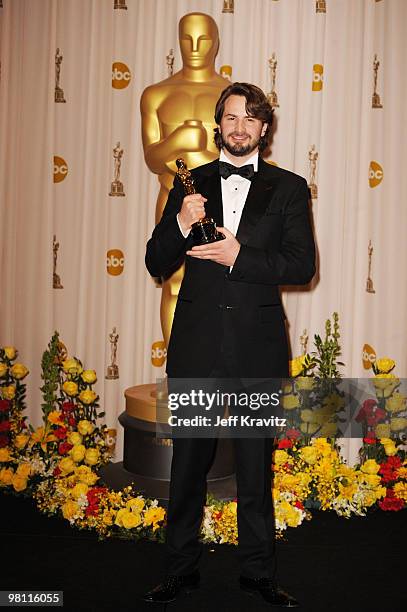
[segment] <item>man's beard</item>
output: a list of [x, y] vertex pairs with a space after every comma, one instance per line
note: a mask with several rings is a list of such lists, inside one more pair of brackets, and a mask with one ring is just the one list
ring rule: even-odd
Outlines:
[[[238, 157], [242, 157], [247, 155], [256, 150], [260, 142], [260, 138], [254, 141], [250, 141], [244, 145], [239, 143], [233, 144], [227, 143], [223, 138], [221, 133], [221, 142], [222, 148], [226, 149], [231, 155]], [[230, 134], [231, 137], [234, 134]]]

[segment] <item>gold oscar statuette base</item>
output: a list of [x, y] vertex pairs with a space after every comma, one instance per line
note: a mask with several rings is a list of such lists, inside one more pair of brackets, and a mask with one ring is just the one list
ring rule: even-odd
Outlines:
[[274, 91], [271, 92], [267, 94], [267, 99], [269, 103], [271, 106], [276, 108], [279, 107], [278, 99], [277, 95], [278, 94]]
[[109, 380], [118, 379], [119, 377], [119, 370], [117, 365], [109, 365], [107, 369], [107, 373], [105, 377], [105, 378]]
[[316, 184], [309, 184], [308, 186], [310, 190], [311, 198], [313, 199], [317, 199], [318, 197], [318, 188]]
[[373, 286], [373, 282], [371, 278], [368, 278], [366, 282], [366, 292], [374, 294], [376, 293], [374, 288]]
[[55, 90], [55, 103], [66, 103], [66, 101], [64, 97], [64, 92], [62, 88], [56, 87]]
[[117, 196], [121, 197], [125, 196], [124, 190], [123, 187], [123, 183], [119, 181], [113, 181], [111, 184], [111, 191], [109, 192], [109, 196]]
[[375, 93], [372, 96], [372, 108], [383, 108], [383, 106], [381, 103], [379, 94]]

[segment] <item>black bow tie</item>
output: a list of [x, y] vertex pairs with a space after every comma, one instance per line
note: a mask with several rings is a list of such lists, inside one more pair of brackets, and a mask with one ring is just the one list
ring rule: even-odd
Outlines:
[[252, 180], [255, 174], [254, 169], [254, 165], [250, 164], [239, 167], [233, 165], [223, 161], [219, 161], [219, 173], [222, 178], [226, 179], [233, 174], [237, 174], [249, 180]]

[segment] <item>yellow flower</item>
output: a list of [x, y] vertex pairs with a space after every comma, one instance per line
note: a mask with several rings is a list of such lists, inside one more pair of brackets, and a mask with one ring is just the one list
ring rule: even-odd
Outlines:
[[91, 434], [94, 430], [94, 426], [90, 421], [86, 420], [80, 420], [78, 424], [78, 430], [80, 434], [84, 435]]
[[96, 400], [97, 396], [97, 395], [93, 390], [87, 389], [81, 392], [79, 396], [80, 401], [85, 404], [88, 405], [92, 403]]
[[85, 370], [81, 375], [82, 380], [86, 383], [91, 384], [95, 383], [97, 379], [97, 376], [95, 370]]
[[312, 446], [304, 446], [300, 451], [300, 455], [303, 460], [307, 463], [312, 465], [316, 463], [318, 456], [318, 452], [316, 448]]
[[356, 483], [352, 483], [344, 485], [341, 483], [339, 483], [339, 488], [340, 496], [346, 499], [351, 500], [356, 492], [357, 492], [357, 485]]
[[13, 470], [10, 468], [4, 468], [0, 470], [0, 483], [3, 485], [10, 485], [12, 482], [14, 474]]
[[73, 461], [70, 457], [64, 457], [59, 463], [59, 467], [65, 476], [66, 475], [74, 471], [75, 467], [76, 467], [74, 462]]
[[378, 486], [380, 484], [381, 480], [381, 476], [377, 474], [365, 474], [367, 473], [363, 474], [363, 479], [370, 487], [374, 488]]
[[0, 378], [5, 376], [7, 373], [8, 369], [7, 365], [3, 362], [0, 362]]
[[16, 363], [10, 368], [10, 373], [13, 378], [17, 380], [21, 380], [26, 376], [28, 375], [29, 371], [26, 366], [20, 363]]
[[300, 429], [302, 433], [310, 435], [314, 434], [319, 428], [319, 425], [314, 423], [307, 423], [303, 422], [300, 426]]
[[377, 497], [374, 491], [372, 490], [365, 490], [363, 496], [363, 502], [365, 506], [369, 507], [376, 503], [377, 499]]
[[72, 381], [65, 381], [62, 386], [63, 390], [68, 395], [72, 397], [78, 394], [78, 384]]
[[398, 412], [402, 411], [406, 409], [406, 397], [398, 392], [396, 392], [393, 396], [386, 399], [386, 410], [393, 412]]
[[389, 358], [381, 358], [377, 360], [376, 360], [375, 364], [380, 373], [389, 373], [395, 366], [395, 361]]
[[152, 507], [145, 511], [143, 526], [148, 526], [153, 525], [153, 532], [159, 527], [158, 523], [164, 520], [165, 516], [165, 512], [164, 508], [160, 507]]
[[68, 439], [69, 443], [75, 445], [73, 446], [82, 444], [82, 437], [80, 433], [76, 431], [72, 431], [68, 436]]
[[397, 476], [398, 478], [402, 478], [407, 479], [407, 467], [399, 467], [397, 471]]
[[84, 458], [85, 457], [86, 449], [84, 445], [80, 444], [76, 445], [75, 444], [71, 450], [70, 449], [70, 454], [73, 460], [77, 463], [81, 462]]
[[4, 448], [0, 448], [0, 462], [7, 462], [12, 460], [12, 458], [10, 454], [10, 450], [6, 447], [2, 447]]
[[295, 381], [295, 383], [297, 387], [297, 389], [302, 390], [310, 391], [313, 389], [315, 381], [313, 377], [306, 377], [298, 376]]
[[343, 397], [336, 393], [332, 393], [324, 398], [322, 403], [328, 413], [333, 413], [339, 411], [344, 405], [345, 401]]
[[64, 518], [68, 520], [72, 519], [76, 516], [78, 515], [80, 509], [78, 503], [73, 500], [68, 500], [61, 507]]
[[5, 386], [0, 388], [2, 395], [3, 399], [5, 399], [12, 400], [15, 396], [15, 386], [13, 385], [8, 385], [10, 386]]
[[16, 492], [20, 492], [26, 489], [27, 485], [27, 480], [28, 479], [23, 476], [16, 473], [13, 477], [12, 479], [12, 483], [11, 483], [13, 487]]
[[118, 511], [115, 518], [115, 524], [120, 527], [124, 526], [123, 525], [123, 521], [122, 519], [124, 514], [128, 513], [130, 511], [126, 508], [122, 508], [118, 510]]
[[319, 431], [320, 435], [328, 437], [333, 437], [337, 434], [338, 428], [336, 423], [329, 422], [322, 425], [320, 432]]
[[75, 474], [79, 481], [87, 484], [91, 486], [95, 484], [99, 478], [89, 467], [85, 465], [81, 465], [75, 469]]
[[31, 475], [32, 469], [30, 464], [26, 462], [22, 463], [17, 467], [16, 474], [26, 479]]
[[381, 438], [380, 441], [384, 448], [385, 452], [387, 456], [394, 456], [397, 452], [397, 448], [394, 441], [392, 439], [388, 438]]
[[124, 512], [122, 518], [123, 527], [127, 529], [135, 528], [136, 527], [140, 525], [142, 521], [140, 513], [128, 511]]
[[380, 465], [373, 459], [367, 459], [361, 466], [361, 471], [366, 474], [377, 474], [380, 468]]
[[15, 437], [14, 442], [15, 447], [19, 450], [23, 449], [26, 445], [28, 441], [29, 437], [27, 434], [24, 434], [20, 433]]
[[80, 375], [83, 370], [82, 366], [79, 363], [76, 359], [72, 358], [71, 358], [62, 362], [62, 366], [65, 372], [72, 375]]
[[399, 482], [394, 485], [393, 489], [396, 497], [403, 499], [407, 504], [407, 483], [403, 482]]
[[301, 357], [300, 356], [295, 358], [289, 362], [289, 367], [290, 375], [291, 377], [295, 377], [302, 373], [303, 365], [303, 361]]
[[329, 455], [330, 455], [332, 449], [330, 444], [327, 441], [325, 437], [321, 437], [314, 439], [312, 443], [313, 447], [317, 449], [319, 453], [323, 454], [324, 456]]
[[386, 374], [380, 374], [376, 375], [373, 379], [373, 384], [376, 389], [376, 393], [381, 390], [381, 396], [386, 397], [391, 396], [393, 392], [399, 384], [400, 380], [390, 373]]
[[60, 411], [56, 410], [49, 412], [47, 419], [51, 424], [59, 425], [63, 423], [63, 422], [62, 418], [61, 420], [62, 414]]
[[10, 360], [11, 360], [15, 359], [17, 355], [17, 350], [14, 348], [16, 347], [8, 346], [7, 347], [3, 347], [3, 349], [7, 358]]
[[302, 420], [306, 423], [318, 423], [318, 417], [314, 411], [310, 409], [304, 409], [303, 411], [302, 409], [300, 415]]
[[390, 425], [388, 424], [382, 423], [377, 425], [376, 424], [375, 430], [376, 436], [379, 438], [388, 438], [390, 435]]
[[73, 497], [77, 499], [82, 495], [86, 496], [86, 494], [88, 491], [89, 487], [86, 483], [80, 482], [79, 482], [72, 488], [71, 493], [72, 497]]
[[292, 410], [299, 407], [300, 403], [299, 401], [299, 397], [296, 395], [291, 394], [283, 396], [282, 397], [282, 407], [286, 410]]
[[98, 463], [99, 459], [99, 449], [95, 448], [89, 448], [86, 450], [85, 457], [85, 463], [89, 465], [95, 465]]
[[397, 431], [395, 432], [401, 431], [407, 428], [407, 418], [404, 418], [400, 417], [398, 418], [392, 418], [390, 421], [390, 427], [392, 431]]
[[276, 465], [280, 465], [285, 463], [289, 460], [289, 456], [287, 452], [285, 450], [277, 449], [274, 453], [274, 462]]
[[136, 497], [138, 498], [133, 498], [129, 499], [126, 503], [126, 508], [137, 512], [141, 512], [144, 508], [145, 504], [145, 500], [140, 496]]

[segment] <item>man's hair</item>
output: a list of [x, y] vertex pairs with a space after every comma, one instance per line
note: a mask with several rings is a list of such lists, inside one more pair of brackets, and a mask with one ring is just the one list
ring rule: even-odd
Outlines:
[[[271, 106], [262, 90], [258, 87], [252, 84], [235, 82], [227, 87], [222, 93], [216, 104], [214, 117], [217, 125], [220, 125], [224, 110], [225, 103], [228, 98], [233, 95], [243, 96], [246, 100], [246, 111], [249, 116], [260, 120], [264, 123], [269, 124], [264, 134], [259, 141], [259, 151], [262, 152], [267, 148], [269, 141], [273, 119], [273, 114], [274, 110]], [[215, 144], [220, 151], [222, 147], [222, 137], [220, 133], [219, 128], [215, 128]]]

